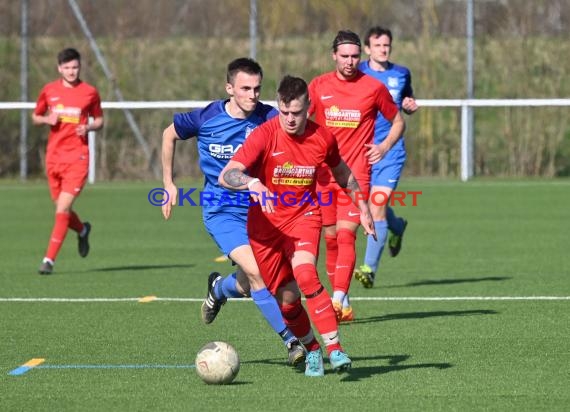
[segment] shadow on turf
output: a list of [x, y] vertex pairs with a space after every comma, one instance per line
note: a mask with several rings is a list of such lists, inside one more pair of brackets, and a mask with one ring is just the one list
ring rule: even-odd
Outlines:
[[478, 282], [497, 281], [503, 281], [511, 279], [511, 277], [501, 276], [487, 276], [489, 277], [471, 278], [460, 278], [438, 279], [429, 279], [421, 281], [413, 282], [401, 285], [382, 286], [382, 288], [393, 288], [412, 287], [423, 286], [444, 285], [449, 284], [472, 283]]
[[[443, 370], [454, 366], [449, 363], [429, 363], [407, 364], [401, 364], [409, 359], [411, 355], [378, 355], [376, 356], [357, 357], [351, 356], [353, 362], [359, 361], [384, 360], [388, 360], [388, 365], [359, 367], [354, 365], [350, 372], [340, 375], [342, 377], [341, 381], [349, 382], [358, 381], [365, 378], [369, 378], [375, 375], [379, 375], [393, 372], [397, 372], [410, 369], [420, 369], [431, 368]], [[280, 365], [287, 366], [285, 359], [273, 358], [271, 359], [264, 359], [258, 360], [242, 361], [243, 364], [261, 364]], [[326, 366], [328, 362], [325, 358], [325, 375], [332, 375], [336, 373]], [[304, 374], [303, 367], [298, 367], [295, 371], [300, 374]]]
[[106, 267], [87, 270], [86, 272], [96, 272], [119, 271], [142, 270], [164, 269], [187, 268], [191, 268], [196, 266], [193, 264], [172, 264], [168, 265], [130, 265], [110, 267]]
[[421, 369], [430, 368], [442, 370], [453, 367], [453, 365], [447, 362], [441, 363], [429, 363], [407, 364], [400, 364], [400, 363], [409, 359], [410, 355], [389, 355], [387, 356], [381, 356], [351, 357], [353, 361], [363, 360], [368, 361], [372, 359], [387, 359], [389, 364], [384, 366], [353, 367], [348, 374], [343, 375], [341, 381], [346, 382], [354, 382], [359, 381], [362, 379], [369, 378], [375, 375], [380, 375], [393, 372], [397, 372], [412, 369]]
[[443, 311], [421, 312], [399, 313], [376, 316], [356, 319], [349, 323], [344, 324], [342, 325], [361, 324], [396, 320], [415, 319], [419, 319], [435, 317], [452, 316], [463, 316], [486, 315], [491, 315], [499, 313], [494, 310], [466, 310], [464, 311]]

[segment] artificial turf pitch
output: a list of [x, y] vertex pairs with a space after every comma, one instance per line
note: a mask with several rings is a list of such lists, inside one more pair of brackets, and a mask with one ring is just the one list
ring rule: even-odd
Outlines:
[[[160, 209], [149, 204], [147, 194], [160, 183], [98, 183], [87, 187], [75, 209], [93, 225], [90, 256], [82, 260], [77, 254], [76, 234], [69, 232], [52, 276], [41, 276], [36, 273], [51, 229], [53, 211], [45, 183], [0, 183], [1, 230], [0, 235], [0, 410], [296, 410], [545, 410], [566, 410], [570, 404], [570, 351], [569, 340], [570, 286], [568, 248], [570, 237], [570, 180], [476, 180], [466, 183], [447, 180], [405, 179], [399, 190], [422, 192], [416, 205], [395, 208], [410, 221], [401, 254], [395, 259], [384, 253], [375, 288], [366, 290], [354, 280], [351, 290], [356, 320], [340, 327], [342, 343], [354, 362], [350, 374], [334, 375], [325, 361], [325, 378], [309, 378], [285, 365], [286, 351], [250, 301], [228, 301], [213, 324], [204, 326], [199, 317], [209, 271], [230, 272], [231, 264], [214, 262], [219, 252], [202, 227], [200, 208], [187, 205], [175, 209], [171, 221], [163, 221]], [[230, 342], [241, 355], [241, 371], [232, 385], [210, 387], [201, 382], [193, 368], [196, 350], [212, 339]], [[362, 258], [365, 238], [359, 235], [358, 260]], [[44, 359], [34, 367], [20, 367], [33, 359]], [[179, 185], [188, 189], [198, 184], [189, 182]]]

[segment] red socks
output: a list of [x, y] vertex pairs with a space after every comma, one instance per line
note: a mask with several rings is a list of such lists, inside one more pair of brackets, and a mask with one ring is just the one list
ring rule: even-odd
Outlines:
[[355, 247], [356, 235], [351, 231], [347, 229], [341, 229], [337, 231], [338, 254], [335, 277], [335, 283], [333, 288], [334, 292], [338, 290], [347, 293], [349, 288], [356, 262], [356, 254]]
[[53, 262], [55, 260], [64, 240], [67, 233], [70, 222], [70, 213], [55, 213], [55, 221], [50, 238], [48, 246], [45, 257], [50, 258]]
[[67, 226], [76, 232], [80, 234], [83, 229], [84, 225], [83, 224], [76, 213], [73, 211], [71, 211], [70, 214], [69, 226]]
[[326, 235], [324, 236], [326, 247], [326, 270], [329, 280], [331, 287], [334, 286], [334, 281], [335, 277], [337, 260], [338, 256], [338, 247], [336, 235], [334, 236]]
[[[308, 315], [301, 303], [300, 299], [292, 304], [283, 304], [281, 307], [281, 311], [286, 325], [297, 338], [300, 339], [308, 351], [312, 351], [318, 349], [320, 346], [312, 333], [310, 322]], [[304, 337], [309, 337], [309, 342], [302, 341]]]
[[305, 296], [309, 316], [322, 338], [329, 353], [334, 350], [342, 350], [338, 338], [338, 330], [336, 314], [333, 308], [330, 296], [319, 280], [315, 265], [306, 263], [308, 264], [302, 264], [294, 268], [294, 275], [300, 289]]

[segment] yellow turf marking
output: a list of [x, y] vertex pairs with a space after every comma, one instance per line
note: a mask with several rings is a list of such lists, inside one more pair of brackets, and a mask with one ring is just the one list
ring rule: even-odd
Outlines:
[[148, 303], [157, 300], [157, 296], [150, 295], [152, 296], [147, 296], [140, 298], [138, 302], [141, 303]]
[[33, 358], [21, 366], [30, 367], [34, 367], [39, 365], [43, 363], [46, 360], [43, 358]]

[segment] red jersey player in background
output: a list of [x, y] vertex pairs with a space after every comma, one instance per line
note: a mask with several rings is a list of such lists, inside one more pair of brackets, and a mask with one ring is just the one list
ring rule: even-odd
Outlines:
[[[332, 368], [338, 371], [350, 369], [351, 361], [340, 344], [336, 317], [329, 294], [319, 280], [316, 265], [322, 223], [319, 197], [316, 191], [316, 170], [324, 163], [330, 168], [339, 185], [353, 191], [352, 199], [358, 206], [360, 220], [367, 233], [374, 235], [374, 229], [367, 202], [353, 195], [361, 190], [351, 171], [340, 157], [336, 141], [330, 132], [308, 119], [309, 98], [307, 84], [303, 79], [285, 75], [279, 86], [277, 99], [279, 115], [257, 127], [222, 171], [218, 182], [229, 189], [238, 190], [249, 188], [253, 200], [258, 203], [248, 209], [248, 234], [253, 251], [268, 289], [277, 297], [286, 323], [296, 336], [300, 338], [311, 332], [310, 319], [318, 330], [325, 345]], [[308, 351], [305, 372], [306, 376], [324, 376], [321, 346], [313, 336], [311, 340], [302, 339]], [[298, 287], [305, 297], [310, 320], [301, 303]]]
[[[336, 66], [334, 71], [323, 74], [312, 80], [309, 86], [311, 105], [309, 113], [314, 115], [316, 122], [331, 131], [337, 140], [340, 154], [352, 171], [364, 195], [368, 197], [370, 178], [370, 165], [380, 161], [405, 130], [405, 123], [387, 88], [380, 82], [358, 70], [361, 52], [361, 44], [359, 36], [350, 30], [339, 31], [333, 42], [332, 49], [332, 56]], [[327, 254], [326, 259], [326, 267], [333, 290], [332, 302], [339, 321], [352, 321], [353, 311], [348, 299], [348, 292], [356, 260], [355, 240], [361, 214], [353, 205], [346, 202], [342, 204], [333, 201], [330, 205], [323, 207], [323, 223]], [[319, 170], [318, 189], [321, 193], [328, 193], [332, 200], [340, 189], [328, 167], [324, 167]], [[386, 139], [379, 145], [373, 145], [374, 124], [379, 111], [392, 125]]]
[[[38, 270], [40, 274], [51, 274], [57, 256], [69, 228], [78, 233], [78, 246], [80, 257], [86, 257], [89, 251], [88, 236], [92, 226], [87, 222], [82, 222], [78, 215], [72, 210], [73, 203], [83, 188], [88, 175], [89, 155], [87, 136], [89, 131], [102, 129], [103, 123], [103, 115], [99, 93], [94, 87], [80, 80], [81, 59], [78, 51], [68, 47], [57, 55], [60, 78], [45, 85], [39, 95], [31, 118], [35, 125], [50, 125], [50, 131], [47, 144], [46, 163], [46, 170], [51, 197], [55, 204], [55, 220], [45, 256]], [[90, 116], [94, 118], [92, 123], [87, 122]]]

